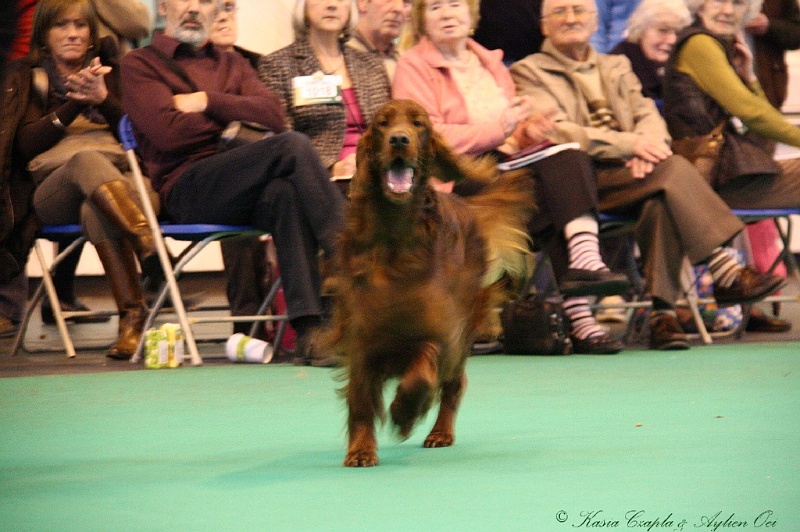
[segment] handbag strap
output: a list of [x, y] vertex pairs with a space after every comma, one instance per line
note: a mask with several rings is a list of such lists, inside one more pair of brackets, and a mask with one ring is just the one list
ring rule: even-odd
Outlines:
[[182, 80], [188, 84], [192, 92], [199, 92], [198, 88], [185, 70], [171, 57], [165, 53], [150, 45], [144, 47], [148, 49], [154, 54], [161, 59], [172, 72], [179, 76]]
[[[533, 273], [527, 279], [516, 296], [520, 299], [524, 299], [531, 295], [531, 290], [542, 277], [546, 273], [552, 277], [553, 273], [547, 257], [544, 255], [540, 258], [536, 258], [537, 262], [543, 262], [535, 264]], [[557, 287], [552, 287], [553, 280], [546, 291], [537, 291], [535, 296], [544, 299], [550, 299], [554, 301], [562, 302], [563, 299]]]

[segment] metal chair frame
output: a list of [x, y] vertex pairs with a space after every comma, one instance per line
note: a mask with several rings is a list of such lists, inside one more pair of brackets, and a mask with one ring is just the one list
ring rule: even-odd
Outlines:
[[[746, 223], [770, 219], [774, 221], [783, 245], [782, 251], [769, 268], [770, 274], [782, 262], [786, 265], [787, 271], [800, 284], [800, 268], [790, 249], [792, 230], [791, 215], [800, 215], [800, 207], [790, 209], [732, 209], [733, 213]], [[690, 264], [684, 260], [684, 276], [688, 289], [683, 300], [678, 302], [688, 306], [692, 314], [698, 333], [690, 336], [698, 336], [706, 344], [713, 344], [713, 338], [727, 337], [733, 334], [740, 336], [743, 332], [747, 321], [749, 306], [745, 311], [745, 318], [739, 328], [729, 332], [708, 332], [699, 310], [699, 303], [714, 303], [714, 298], [698, 298], [696, 280]], [[632, 218], [601, 213], [599, 217], [602, 235], [616, 235], [631, 231], [636, 221]], [[635, 308], [650, 308], [650, 302], [633, 300], [635, 301], [612, 305], [596, 304], [597, 308], [608, 307], [628, 309], [628, 328], [626, 338], [630, 335], [632, 323], [630, 319]], [[636, 287], [642, 286], [631, 249], [626, 255], [628, 273]], [[782, 296], [770, 296], [762, 300], [766, 302], [800, 302], [800, 296]]]
[[[202, 359], [198, 351], [192, 325], [197, 323], [220, 322], [248, 322], [267, 321], [280, 322], [275, 341], [275, 346], [280, 345], [284, 328], [288, 319], [287, 315], [267, 315], [203, 317], [189, 318], [181, 297], [177, 279], [185, 267], [208, 243], [232, 236], [253, 235], [263, 235], [267, 233], [254, 227], [211, 224], [160, 224], [154, 211], [135, 151], [137, 145], [129, 117], [125, 115], [119, 125], [120, 137], [146, 217], [152, 229], [157, 251], [165, 276], [166, 281], [146, 321], [145, 330], [153, 324], [168, 295], [169, 295], [183, 332], [191, 365], [202, 365]], [[179, 256], [177, 263], [173, 267], [165, 244], [164, 236], [192, 242], [188, 248]], [[280, 285], [280, 277], [273, 284], [259, 311], [264, 313], [278, 292]], [[144, 334], [131, 361], [135, 363], [141, 359], [144, 343]]]
[[[24, 341], [33, 313], [45, 295], [50, 303], [66, 355], [71, 358], [76, 357], [76, 349], [65, 321], [71, 317], [91, 315], [108, 315], [113, 313], [97, 311], [63, 311], [60, 306], [52, 277], [56, 267], [64, 258], [86, 241], [81, 225], [76, 224], [43, 226], [40, 231], [37, 240], [34, 245], [34, 251], [42, 272], [42, 279], [27, 304], [12, 347], [11, 355], [15, 356], [21, 348], [25, 348]], [[55, 256], [49, 267], [47, 263], [44, 250], [41, 243], [41, 239], [47, 240], [58, 243], [72, 241]]]

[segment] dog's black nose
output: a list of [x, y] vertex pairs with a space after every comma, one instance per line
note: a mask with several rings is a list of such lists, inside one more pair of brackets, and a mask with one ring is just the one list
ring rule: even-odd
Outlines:
[[389, 141], [390, 145], [395, 148], [404, 148], [408, 146], [410, 142], [409, 136], [403, 133], [395, 133], [390, 136]]

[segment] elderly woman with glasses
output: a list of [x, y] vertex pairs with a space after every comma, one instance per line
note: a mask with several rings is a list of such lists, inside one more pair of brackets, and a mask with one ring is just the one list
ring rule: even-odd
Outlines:
[[[750, 141], [754, 136], [800, 147], [800, 129], [787, 122], [781, 113], [771, 105], [765, 96], [755, 75], [753, 57], [743, 37], [743, 31], [748, 21], [759, 14], [762, 0], [690, 0], [687, 4], [695, 17], [694, 23], [682, 31], [675, 46], [674, 54], [669, 64], [665, 81], [665, 108], [668, 125], [674, 139], [705, 135], [721, 123], [725, 123], [726, 139], [734, 143], [747, 134]], [[795, 160], [783, 165], [783, 170], [766, 173], [784, 175], [788, 170], [794, 175], [800, 168]], [[745, 174], [719, 176], [720, 181], [731, 181]], [[789, 202], [796, 206], [796, 195], [792, 195]], [[764, 148], [770, 150], [772, 146], [765, 142]]]
[[723, 143], [715, 158], [706, 159], [707, 177], [722, 198], [733, 208], [771, 208], [796, 207], [800, 205], [800, 158], [773, 161], [775, 141], [800, 148], [800, 129], [787, 121], [778, 109], [771, 105], [755, 76], [753, 56], [743, 37], [746, 24], [760, 13], [761, 0], [691, 0], [686, 4], [695, 16], [695, 22], [680, 33], [665, 76], [665, 117], [672, 137], [681, 145], [681, 139], [690, 139], [689, 144], [697, 143], [714, 130], [722, 130]]
[[634, 72], [641, 82], [643, 95], [653, 99], [661, 110], [663, 103], [663, 78], [667, 61], [677, 38], [677, 33], [683, 28], [691, 23], [692, 18], [683, 0], [643, 0], [627, 20], [626, 39], [617, 44], [609, 53], [625, 55], [630, 60]]

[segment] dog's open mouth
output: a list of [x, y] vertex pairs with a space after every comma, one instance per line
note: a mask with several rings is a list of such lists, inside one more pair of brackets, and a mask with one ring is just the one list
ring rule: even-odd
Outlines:
[[386, 185], [389, 192], [399, 195], [405, 195], [410, 193], [413, 186], [414, 178], [414, 169], [407, 164], [402, 158], [397, 158], [392, 163], [386, 172]]

